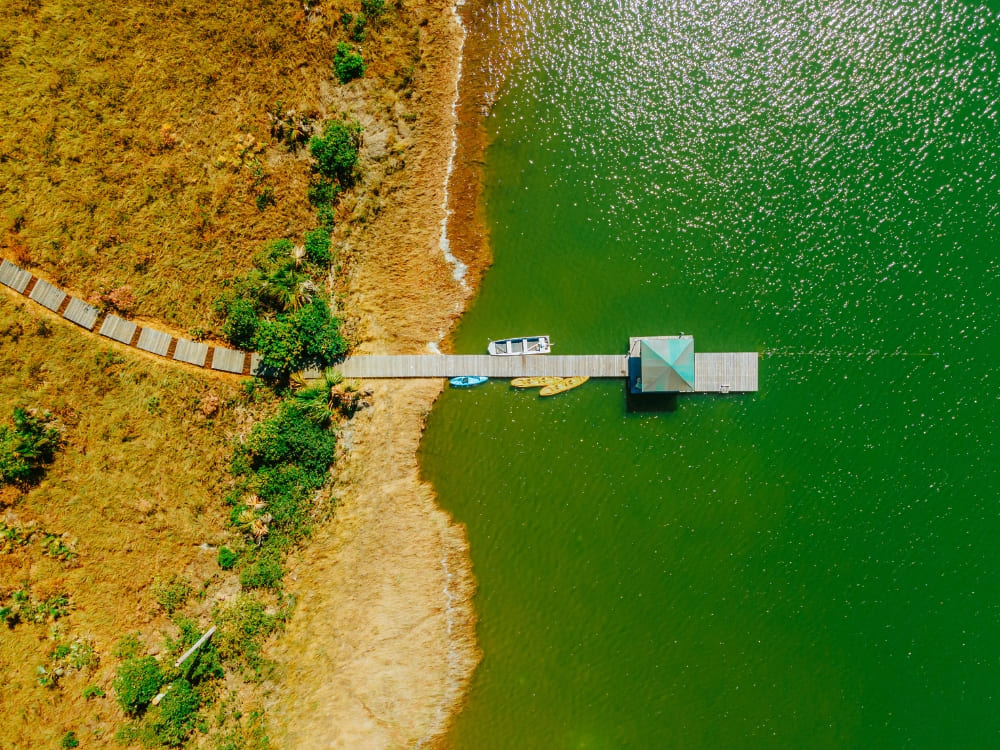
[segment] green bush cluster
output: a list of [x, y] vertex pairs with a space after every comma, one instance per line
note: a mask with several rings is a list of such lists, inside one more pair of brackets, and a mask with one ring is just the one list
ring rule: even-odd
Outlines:
[[224, 546], [218, 550], [217, 560], [219, 567], [224, 570], [229, 570], [234, 567], [238, 559], [238, 554], [228, 547]]
[[29, 482], [36, 478], [44, 465], [52, 461], [61, 441], [60, 433], [52, 424], [51, 415], [45, 414], [38, 416], [20, 407], [15, 407], [13, 411], [12, 426], [0, 425], [0, 484]]
[[152, 587], [152, 593], [157, 603], [168, 614], [172, 614], [182, 606], [193, 591], [189, 581], [182, 577], [173, 576], [168, 580], [155, 582]]
[[279, 591], [284, 573], [282, 561], [285, 552], [304, 538], [311, 530], [314, 492], [324, 485], [335, 455], [336, 436], [329, 426], [329, 416], [308, 409], [296, 399], [282, 402], [275, 416], [255, 425], [245, 440], [234, 452], [231, 471], [243, 481], [231, 499], [234, 505], [231, 515], [231, 523], [246, 535], [254, 545], [244, 554], [240, 580], [245, 589], [261, 588]]
[[265, 604], [251, 595], [242, 594], [229, 603], [219, 605], [213, 613], [213, 619], [218, 629], [214, 640], [224, 661], [239, 664], [246, 675], [256, 679], [260, 677], [265, 663], [263, 655], [263, 644], [268, 637], [285, 623], [289, 614], [287, 610], [280, 609], [274, 612], [269, 612]]
[[374, 20], [379, 18], [385, 13], [385, 0], [361, 0], [362, 11], [369, 19]]
[[335, 53], [334, 62], [334, 69], [339, 80], [343, 85], [350, 81], [363, 76], [366, 68], [364, 61], [360, 53], [352, 50], [345, 42], [339, 42]]
[[242, 570], [240, 576], [240, 584], [247, 589], [261, 588], [265, 589], [280, 590], [284, 572], [280, 556], [272, 547], [261, 553], [254, 554], [249, 565]]
[[332, 260], [331, 251], [332, 244], [329, 231], [323, 227], [319, 227], [307, 233], [305, 239], [304, 248], [307, 259], [312, 263], [321, 266], [329, 266]]
[[345, 352], [347, 347], [340, 331], [340, 320], [333, 316], [326, 299], [311, 276], [326, 270], [330, 257], [330, 235], [323, 228], [307, 234], [305, 246], [300, 254], [288, 239], [270, 242], [255, 260], [255, 270], [236, 281], [231, 291], [216, 301], [216, 310], [224, 317], [223, 332], [229, 341], [238, 347], [258, 351], [265, 370], [279, 377], [310, 366], [325, 367]]
[[119, 667], [113, 685], [120, 706], [129, 715], [136, 716], [145, 711], [152, 699], [156, 696], [163, 681], [163, 674], [157, 660], [151, 656], [136, 656], [127, 659]]
[[9, 597], [0, 604], [0, 621], [9, 627], [13, 627], [22, 622], [34, 623], [38, 624], [56, 620], [64, 616], [68, 613], [70, 606], [69, 596], [65, 593], [51, 596], [47, 599], [40, 601], [32, 598], [27, 588], [22, 588], [11, 593]]
[[243, 444], [236, 449], [232, 463], [233, 474], [244, 478], [247, 489], [252, 489], [266, 506], [273, 530], [282, 532], [294, 542], [305, 535], [309, 529], [308, 509], [303, 506], [307, 497], [324, 484], [335, 453], [336, 437], [323, 421], [318, 421], [297, 403], [289, 401], [282, 403], [275, 417], [256, 424]]
[[170, 684], [158, 706], [158, 711], [151, 721], [152, 728], [158, 741], [162, 744], [172, 747], [182, 746], [191, 732], [200, 721], [198, 712], [202, 702], [201, 694], [186, 679], [178, 679]]
[[325, 124], [322, 136], [313, 136], [310, 141], [310, 153], [316, 161], [319, 174], [330, 180], [335, 180], [342, 186], [352, 184], [360, 147], [360, 127], [356, 124], [348, 124], [338, 120], [331, 120]]
[[[181, 669], [186, 679], [194, 685], [198, 685], [208, 680], [221, 678], [224, 674], [218, 649], [211, 639], [201, 646], [199, 650], [181, 665]], [[177, 638], [167, 638], [166, 645], [168, 653], [174, 658], [178, 657], [195, 644], [203, 634], [195, 621], [189, 618], [179, 618], [174, 620], [179, 632]]]
[[[199, 711], [213, 693], [212, 682], [224, 676], [219, 650], [210, 640], [179, 667], [161, 665], [153, 656], [140, 656], [141, 644], [136, 636], [130, 635], [120, 640], [116, 653], [125, 660], [119, 665], [113, 684], [118, 702], [125, 712], [136, 720], [120, 729], [116, 736], [122, 743], [138, 743], [148, 747], [157, 746], [179, 747], [185, 744], [196, 727], [207, 732], [207, 726]], [[179, 631], [177, 638], [166, 638], [167, 651], [172, 661], [197, 642], [201, 634], [194, 620], [179, 618], [176, 623]], [[157, 706], [151, 705], [153, 698], [161, 691], [164, 695]], [[84, 691], [85, 698], [92, 689], [91, 695], [104, 695], [96, 687]]]

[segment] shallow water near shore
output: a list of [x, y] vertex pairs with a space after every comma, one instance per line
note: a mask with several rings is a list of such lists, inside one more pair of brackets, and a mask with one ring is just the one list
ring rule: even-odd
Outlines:
[[605, 3], [594, 0], [540, 0], [527, 7], [511, 0], [488, 6], [497, 39], [517, 39], [507, 81], [490, 118], [484, 198], [496, 261], [456, 336], [456, 351], [479, 354], [490, 337], [551, 334], [557, 354], [623, 352], [629, 335], [693, 334], [697, 351], [761, 351], [760, 394], [680, 397], [672, 410], [629, 412], [621, 382], [594, 382], [549, 400], [499, 381], [467, 391], [446, 391], [430, 415], [420, 462], [445, 508], [469, 528], [484, 658], [450, 740], [455, 748], [984, 747], [1000, 742], [1000, 551], [997, 351], [1000, 344], [998, 293], [1000, 21], [984, 7], [954, 2], [870, 6], [857, 3]]

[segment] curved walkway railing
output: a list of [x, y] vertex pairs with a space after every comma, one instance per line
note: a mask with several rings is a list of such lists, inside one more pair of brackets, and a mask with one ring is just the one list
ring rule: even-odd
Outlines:
[[175, 361], [206, 369], [243, 375], [257, 374], [260, 368], [260, 358], [257, 353], [231, 349], [173, 336], [153, 328], [141, 326], [111, 313], [104, 314], [97, 308], [67, 293], [50, 283], [35, 276], [6, 259], [0, 259], [0, 283], [73, 323], [99, 335], [137, 349]]

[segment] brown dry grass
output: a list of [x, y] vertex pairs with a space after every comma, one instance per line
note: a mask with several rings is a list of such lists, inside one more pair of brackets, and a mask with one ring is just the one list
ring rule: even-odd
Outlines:
[[[386, 24], [362, 44], [370, 66], [366, 79], [344, 87], [333, 85], [331, 63], [337, 42], [348, 36], [339, 21], [343, 11], [358, 12], [359, 2], [317, 2], [307, 16], [300, 3], [271, 0], [206, 4], [167, 0], [155, 4], [12, 0], [0, 15], [0, 251], [67, 288], [89, 294], [129, 283], [138, 297], [137, 311], [184, 329], [213, 327], [209, 308], [221, 285], [249, 266], [251, 255], [267, 239], [287, 236], [297, 241], [316, 222], [305, 196], [310, 172], [303, 152], [292, 154], [271, 140], [268, 115], [277, 103], [320, 121], [364, 99], [370, 126], [378, 117], [384, 124], [365, 134], [375, 161], [402, 157], [409, 143], [411, 119], [420, 113], [408, 96], [421, 71], [416, 46], [422, 4], [389, 12]], [[265, 185], [274, 188], [277, 205], [258, 212], [254, 198]], [[246, 148], [236, 141], [250, 135], [258, 146]]]
[[[362, 350], [412, 352], [444, 337], [468, 297], [454, 282], [438, 248], [458, 40], [447, 0], [404, 0], [362, 47], [370, 68], [364, 80], [335, 85], [330, 68], [342, 11], [358, 12], [359, 1], [313, 3], [308, 17], [298, 2], [247, 2], [202, 7], [170, 0], [154, 5], [14, 0], [0, 14], [0, 252], [81, 296], [128, 283], [138, 296], [135, 314], [176, 332], [215, 326], [208, 306], [225, 282], [245, 269], [263, 240], [283, 236], [298, 240], [316, 221], [305, 199], [309, 163], [269, 140], [266, 112], [277, 102], [320, 120], [344, 111], [363, 124], [362, 181], [341, 200], [334, 240], [341, 269], [335, 288]], [[108, 655], [119, 633], [139, 628], [156, 644], [166, 623], [148, 596], [152, 579], [182, 572], [198, 585], [209, 580], [207, 603], [234, 590], [199, 544], [226, 538], [220, 499], [230, 434], [248, 421], [231, 404], [215, 421], [198, 418], [197, 403], [210, 390], [227, 402], [235, 396], [232, 383], [129, 352], [123, 362], [96, 363], [106, 344], [54, 319], [46, 336], [34, 328], [43, 311], [2, 291], [0, 329], [22, 327], [20, 339], [0, 339], [0, 407], [17, 402], [52, 408], [67, 424], [68, 444], [40, 484], [22, 496], [2, 495], [8, 512], [80, 539], [78, 565], [64, 568], [32, 552], [14, 555], [0, 582], [28, 573], [40, 589], [66, 587], [76, 604], [63, 635], [89, 635], [105, 658], [95, 676], [67, 678], [59, 694], [35, 686], [33, 668], [51, 647], [46, 626], [21, 625], [0, 643], [0, 705], [13, 719], [0, 726], [0, 746], [50, 746], [67, 729], [105, 732], [122, 719], [111, 697], [84, 703], [78, 692], [84, 682], [109, 685], [115, 660]], [[415, 454], [424, 418], [441, 386], [376, 387], [376, 405], [356, 422], [337, 516], [300, 554], [288, 584], [301, 598], [287, 635], [274, 650], [286, 679], [269, 683], [277, 737], [289, 747], [390, 747], [440, 741], [478, 658], [474, 644], [473, 586], [463, 533], [435, 506], [431, 489], [419, 482]], [[273, 186], [278, 204], [260, 213], [253, 201], [262, 184]], [[250, 133], [263, 146], [234, 161], [237, 137]], [[259, 691], [238, 689], [244, 707], [261, 699]], [[252, 170], [254, 157], [263, 165], [263, 184]]]
[[[9, 523], [36, 523], [47, 531], [64, 535], [79, 556], [69, 564], [48, 558], [35, 543], [0, 555], [0, 593], [28, 584], [39, 597], [65, 590], [71, 596], [72, 612], [55, 623], [59, 632], [53, 639], [52, 624], [21, 623], [0, 637], [0, 701], [5, 719], [0, 725], [0, 747], [53, 747], [69, 728], [90, 740], [95, 729], [109, 735], [122, 718], [109, 689], [115, 663], [112, 650], [120, 635], [141, 629], [155, 645], [169, 625], [149, 591], [155, 579], [184, 574], [198, 587], [207, 582], [210, 591], [225, 584], [211, 551], [200, 549], [200, 544], [217, 545], [226, 538], [224, 512], [220, 500], [229, 452], [227, 438], [241, 420], [237, 388], [130, 354], [116, 354], [66, 325], [47, 323], [9, 292], [0, 292], [0, 418], [6, 421], [14, 404], [51, 410], [62, 427], [65, 444], [37, 486], [20, 490], [9, 487], [0, 492], [0, 512]], [[91, 638], [103, 662], [94, 674], [70, 674], [55, 691], [37, 686], [35, 671], [56, 644], [77, 637]], [[220, 412], [207, 419], [198, 406], [213, 393], [220, 401]], [[86, 702], [80, 691], [86, 684], [100, 685], [110, 696]]]

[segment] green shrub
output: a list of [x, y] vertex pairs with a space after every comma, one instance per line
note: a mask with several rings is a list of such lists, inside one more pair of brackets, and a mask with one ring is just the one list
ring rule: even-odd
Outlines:
[[364, 41], [367, 22], [367, 18], [362, 12], [353, 17], [353, 25], [350, 30], [350, 37], [352, 41], [360, 43]]
[[163, 675], [159, 664], [155, 658], [151, 656], [129, 658], [118, 668], [117, 675], [113, 683], [119, 704], [129, 715], [137, 715], [143, 712], [151, 701], [156, 695], [163, 680]]
[[326, 205], [321, 205], [317, 207], [317, 221], [319, 225], [328, 231], [332, 232], [335, 226], [335, 213], [333, 207], [328, 204]]
[[[185, 678], [193, 685], [198, 685], [207, 680], [220, 678], [224, 675], [217, 646], [210, 640], [201, 646], [195, 654], [189, 657], [181, 666]], [[173, 658], [178, 657], [185, 652], [199, 640], [203, 634], [195, 621], [189, 618], [178, 618], [175, 623], [180, 631], [176, 639], [167, 638], [167, 650]]]
[[13, 427], [0, 424], [0, 484], [16, 482], [27, 482], [36, 478], [43, 465], [52, 461], [61, 441], [60, 432], [51, 425], [51, 417], [46, 413], [41, 416], [37, 416], [20, 407], [14, 407], [13, 412]]
[[[341, 85], [364, 75], [366, 66], [360, 53], [356, 51], [352, 51], [346, 43], [339, 41], [334, 59], [334, 68]], [[356, 33], [353, 39], [360, 41], [357, 37], [363, 35], [364, 25], [364, 16], [358, 15], [355, 27]]]
[[[255, 425], [243, 446], [253, 469], [258, 470], [290, 465], [302, 470], [308, 475], [322, 477], [319, 481], [320, 486], [333, 460], [336, 440], [331, 432], [308, 419], [297, 405], [284, 402], [275, 417]], [[261, 495], [266, 494], [266, 488], [261, 488]]]
[[167, 746], [176, 747], [183, 745], [188, 736], [197, 724], [201, 698], [199, 694], [187, 680], [179, 679], [170, 684], [158, 707], [158, 711], [152, 721], [152, 727], [159, 742]]
[[361, 0], [361, 7], [364, 14], [370, 19], [374, 21], [381, 17], [385, 11], [385, 0]]
[[223, 329], [223, 333], [228, 341], [241, 348], [249, 348], [253, 345], [259, 324], [259, 317], [254, 305], [250, 300], [240, 298], [232, 301], [228, 308]]
[[262, 588], [280, 590], [284, 572], [279, 555], [277, 551], [266, 548], [240, 573], [240, 581], [242, 586], [247, 589]]
[[220, 567], [224, 570], [229, 570], [233, 568], [238, 558], [238, 554], [226, 546], [222, 546], [218, 552], [217, 561]]
[[307, 193], [310, 203], [318, 209], [329, 208], [335, 201], [340, 191], [340, 187], [335, 183], [321, 177], [310, 182]]
[[115, 647], [114, 654], [119, 658], [125, 660], [138, 657], [142, 651], [142, 644], [137, 633], [130, 633], [121, 637]]
[[167, 581], [158, 581], [153, 584], [152, 591], [154, 598], [167, 614], [171, 614], [181, 607], [193, 591], [189, 581], [182, 577], [173, 576]]
[[274, 189], [272, 186], [264, 186], [259, 194], [256, 195], [255, 202], [258, 211], [262, 212], [268, 208], [268, 207], [276, 205], [276, 201]]
[[340, 332], [340, 321], [332, 316], [326, 302], [315, 297], [311, 302], [295, 312], [278, 315], [273, 319], [261, 319], [258, 324], [253, 347], [261, 357], [261, 363], [265, 369], [283, 375], [312, 366], [324, 367], [332, 363], [335, 359], [346, 351], [347, 345]]
[[302, 369], [306, 365], [324, 368], [332, 364], [336, 359], [347, 351], [347, 343], [340, 332], [340, 320], [333, 316], [326, 301], [315, 297], [309, 305], [296, 312], [292, 318], [293, 324], [302, 343], [301, 365], [295, 369]]
[[282, 238], [269, 241], [265, 246], [261, 255], [255, 259], [256, 265], [260, 268], [266, 268], [280, 263], [289, 259], [294, 248], [294, 243], [290, 240], [286, 238]]
[[85, 700], [89, 700], [93, 698], [105, 697], [105, 691], [97, 685], [89, 685], [82, 690], [82, 695]]
[[70, 608], [69, 596], [65, 593], [54, 595], [43, 601], [39, 601], [31, 597], [29, 589], [23, 588], [11, 593], [8, 601], [0, 607], [0, 620], [9, 627], [13, 627], [22, 622], [41, 624], [51, 620], [57, 620], [67, 614]]
[[306, 234], [304, 246], [306, 255], [309, 261], [317, 265], [324, 266], [329, 266], [331, 262], [331, 240], [329, 231], [322, 227], [320, 227], [311, 231]]
[[310, 154], [316, 159], [318, 172], [328, 179], [336, 180], [342, 185], [351, 184], [360, 146], [360, 127], [351, 126], [339, 121], [329, 121], [325, 126], [322, 136], [313, 136], [310, 141]]
[[76, 736], [74, 731], [68, 731], [61, 739], [60, 744], [60, 748], [66, 749], [70, 749], [78, 747], [80, 743]]
[[226, 662], [240, 665], [246, 674], [258, 678], [265, 663], [262, 653], [263, 644], [267, 637], [283, 624], [287, 616], [287, 612], [268, 613], [264, 604], [248, 594], [242, 594], [230, 603], [217, 607], [213, 616], [218, 629], [215, 638], [222, 659]]

